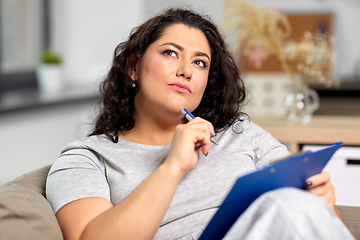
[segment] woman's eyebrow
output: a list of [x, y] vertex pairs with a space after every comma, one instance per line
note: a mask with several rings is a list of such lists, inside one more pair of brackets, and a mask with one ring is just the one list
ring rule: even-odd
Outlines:
[[170, 45], [171, 45], [178, 49], [182, 51], [183, 49], [184, 51], [184, 47], [181, 46], [175, 43], [171, 42], [166, 42], [168, 43], [164, 43], [159, 46]]
[[[168, 43], [164, 43], [159, 46], [170, 45], [171, 45], [180, 50], [181, 51], [185, 50], [184, 49], [184, 47], [182, 47], [182, 46], [172, 42], [166, 42]], [[200, 51], [198, 51], [194, 54], [197, 56], [204, 56], [208, 58], [210, 61], [210, 56], [209, 58], [208, 54], [205, 53]]]
[[200, 51], [198, 51], [194, 54], [197, 56], [204, 56], [208, 58], [210, 62], [210, 60], [211, 60], [209, 56], [207, 56], [209, 55], [205, 53]]

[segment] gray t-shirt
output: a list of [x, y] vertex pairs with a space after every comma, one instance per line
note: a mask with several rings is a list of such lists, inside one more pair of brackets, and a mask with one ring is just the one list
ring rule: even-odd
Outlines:
[[[170, 206], [154, 239], [197, 239], [228, 193], [237, 178], [241, 175], [267, 165], [273, 160], [290, 155], [285, 146], [281, 144], [268, 133], [247, 119], [238, 122], [231, 127], [217, 134], [216, 139], [218, 145], [212, 144], [208, 156], [201, 155], [199, 162], [195, 168], [185, 176], [178, 186]], [[152, 146], [139, 144], [119, 139], [119, 143], [114, 143], [104, 135], [99, 136], [92, 136], [73, 142], [65, 148], [50, 170], [46, 186], [46, 195], [55, 213], [62, 207], [72, 201], [83, 198], [92, 197], [99, 197], [107, 199], [115, 205], [126, 197], [146, 178], [158, 167], [164, 162], [171, 145], [159, 146]]]

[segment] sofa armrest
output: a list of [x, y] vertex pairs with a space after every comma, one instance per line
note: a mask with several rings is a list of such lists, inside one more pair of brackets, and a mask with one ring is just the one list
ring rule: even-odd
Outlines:
[[337, 206], [337, 207], [341, 213], [345, 224], [353, 235], [354, 235], [355, 238], [360, 240], [360, 207], [346, 206]]
[[45, 197], [45, 187], [47, 174], [51, 166], [47, 166], [21, 176], [13, 181], [5, 184], [0, 187], [0, 239], [52, 239], [57, 240], [63, 239], [62, 233], [55, 216], [49, 203]]

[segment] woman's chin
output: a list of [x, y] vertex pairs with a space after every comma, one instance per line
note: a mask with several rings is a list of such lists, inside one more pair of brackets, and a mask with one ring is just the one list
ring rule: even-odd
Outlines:
[[193, 107], [194, 104], [191, 104], [190, 102], [190, 104], [186, 102], [179, 102], [172, 104], [172, 106], [171, 107], [172, 111], [176, 112], [180, 112], [181, 107], [182, 108], [186, 108], [190, 111], [192, 111], [197, 107]]
[[171, 100], [171, 104], [172, 106], [180, 111], [181, 108], [186, 108], [190, 111], [192, 111], [196, 109], [200, 101], [193, 100], [181, 98], [182, 99], [173, 99]]

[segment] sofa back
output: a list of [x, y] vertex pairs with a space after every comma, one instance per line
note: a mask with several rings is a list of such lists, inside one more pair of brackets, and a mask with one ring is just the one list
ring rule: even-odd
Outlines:
[[0, 239], [35, 239], [40, 240], [45, 239], [58, 240], [63, 239], [62, 233], [55, 216], [49, 203], [45, 197], [45, 187], [47, 175], [50, 168], [50, 166], [46, 166], [21, 176], [13, 181], [5, 184], [0, 187]]

